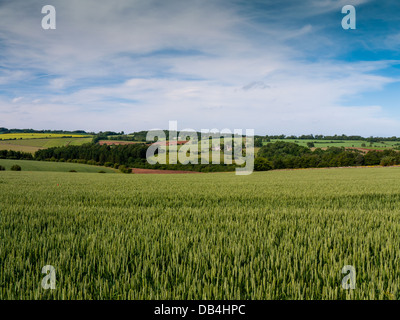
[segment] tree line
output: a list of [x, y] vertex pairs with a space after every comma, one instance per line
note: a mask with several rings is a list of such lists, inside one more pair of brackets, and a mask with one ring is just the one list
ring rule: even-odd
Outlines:
[[35, 154], [34, 159], [41, 161], [74, 162], [83, 164], [96, 165], [118, 168], [122, 171], [121, 166], [125, 169], [130, 167], [151, 169], [174, 170], [178, 170], [204, 172], [219, 172], [234, 171], [237, 165], [215, 164], [189, 164], [185, 165], [181, 164], [158, 164], [152, 165], [147, 162], [146, 153], [149, 146], [145, 144], [115, 145], [110, 146], [91, 143], [80, 146], [73, 146], [55, 147], [47, 149], [38, 150]]
[[328, 141], [335, 140], [352, 140], [372, 142], [391, 141], [400, 141], [400, 137], [392, 136], [394, 137], [364, 137], [357, 135], [352, 135], [348, 136], [343, 134], [339, 135], [336, 134], [332, 136], [318, 135], [312, 135], [314, 134], [306, 135], [302, 135], [298, 136], [294, 135], [287, 136], [283, 134], [281, 135], [272, 135], [260, 136], [256, 135], [255, 138], [259, 138], [267, 140], [267, 141], [272, 140], [283, 140], [287, 139], [294, 140], [330, 140]]
[[[222, 164], [190, 164], [186, 165], [180, 164], [160, 164], [152, 165], [147, 162], [146, 157], [148, 145], [144, 144], [116, 145], [111, 146], [90, 143], [80, 146], [67, 146], [38, 150], [34, 155], [18, 151], [0, 150], [0, 159], [33, 160], [46, 161], [73, 162], [118, 168], [122, 171], [130, 172], [129, 168], [135, 167], [140, 168], [197, 171], [201, 172], [234, 171], [237, 166]], [[291, 142], [280, 141], [262, 146], [255, 159], [255, 171], [263, 171], [277, 169], [314, 168], [351, 166], [400, 165], [400, 153], [392, 149], [382, 150], [375, 150], [364, 153], [358, 150], [335, 147], [330, 147], [325, 150], [318, 148], [314, 150]]]
[[[146, 141], [146, 136], [149, 131], [143, 131], [133, 132], [127, 135], [123, 131], [119, 132], [110, 131], [90, 132], [83, 130], [68, 131], [62, 130], [46, 130], [24, 129], [15, 129], [17, 128], [9, 129], [4, 127], [0, 127], [0, 134], [13, 133], [41, 133], [64, 134], [90, 134], [98, 137], [97, 140], [107, 140], [109, 136], [113, 140], [136, 141]], [[280, 135], [264, 135], [266, 136], [255, 135], [255, 139], [260, 138], [258, 139], [267, 140], [269, 139], [280, 140], [288, 139], [293, 140], [364, 140], [368, 142], [391, 141], [400, 141], [400, 137], [392, 136], [394, 137], [364, 137], [357, 135], [347, 135], [343, 134], [341, 135], [321, 135], [319, 134], [315, 135], [311, 134], [298, 136], [294, 135], [286, 135], [282, 134]], [[163, 130], [168, 140], [169, 138], [169, 130]], [[197, 131], [198, 139], [201, 139], [201, 133]], [[173, 135], [178, 134], [175, 132], [171, 132]], [[220, 136], [218, 133], [216, 136]]]
[[[42, 133], [59, 134], [89, 134], [86, 131], [82, 130], [69, 131], [59, 130], [44, 130], [24, 129], [9, 129], [4, 127], [0, 127], [0, 134], [7, 134], [26, 133], [39, 133], [44, 134]], [[91, 134], [95, 134], [93, 133], [89, 133]]]
[[390, 149], [384, 150], [375, 150], [364, 153], [355, 149], [346, 149], [343, 147], [330, 147], [325, 150], [318, 148], [313, 151], [306, 147], [298, 145], [294, 143], [282, 141], [279, 141], [274, 143], [270, 143], [262, 147], [259, 151], [255, 160], [255, 171], [264, 171], [274, 169], [283, 169], [332, 167], [355, 166], [366, 166], [381, 165], [385, 166], [392, 165], [400, 165], [400, 153]]
[[135, 162], [146, 159], [146, 153], [148, 146], [141, 144], [119, 145], [113, 146], [102, 145], [91, 143], [78, 146], [73, 146], [55, 147], [36, 151], [34, 158], [37, 160], [63, 161], [70, 160], [78, 160], [91, 161], [99, 165], [104, 165], [108, 163], [116, 164], [117, 163], [122, 165], [131, 166], [135, 164]]
[[34, 158], [32, 154], [30, 153], [23, 152], [19, 151], [7, 150], [0, 150], [0, 159], [5, 159], [24, 160], [33, 160]]

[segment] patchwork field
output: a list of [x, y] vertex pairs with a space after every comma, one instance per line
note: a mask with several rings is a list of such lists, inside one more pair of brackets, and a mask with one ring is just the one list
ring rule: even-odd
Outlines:
[[110, 145], [108, 146], [115, 145], [127, 145], [134, 144], [145, 143], [143, 142], [131, 141], [113, 140], [100, 140], [99, 143], [101, 145]]
[[[0, 165], [6, 168], [6, 170], [10, 170], [13, 165], [15, 164], [19, 165], [22, 169], [22, 171], [36, 171], [59, 172], [68, 172], [71, 170], [75, 170], [76, 172], [89, 173], [98, 173], [99, 171], [103, 171], [107, 173], [114, 173], [117, 171], [112, 169], [103, 167], [87, 165], [83, 164], [62, 162], [44, 162], [38, 161], [20, 160], [16, 160], [0, 159]], [[1, 172], [2, 174], [5, 172]]]
[[0, 140], [24, 139], [32, 139], [53, 138], [66, 138], [64, 137], [73, 138], [79, 138], [88, 137], [88, 135], [68, 134], [62, 134], [42, 133], [7, 133], [5, 134], [0, 134]]
[[[357, 140], [317, 140], [287, 139], [281, 140], [275, 139], [271, 139], [270, 143], [271, 142], [283, 141], [288, 142], [292, 142], [302, 146], [307, 146], [307, 143], [312, 142], [316, 148], [336, 147], [357, 148], [365, 148], [375, 150], [383, 150], [389, 148], [400, 147], [400, 141], [393, 141], [375, 142], [371, 144], [367, 141]], [[265, 145], [269, 142], [265, 142], [263, 144]]]
[[49, 139], [43, 138], [26, 139], [18, 140], [6, 140], [0, 141], [0, 150], [10, 150], [26, 152], [35, 153], [37, 150], [54, 147], [58, 147], [72, 145], [80, 145], [91, 142], [93, 138], [84, 137], [86, 138], [47, 138]]
[[[400, 168], [364, 168], [360, 169], [324, 169], [285, 171], [272, 171], [243, 176], [227, 173], [183, 175], [125, 175], [77, 174], [50, 172], [0, 172], [0, 262], [0, 299], [400, 299], [400, 250]], [[41, 288], [42, 268], [46, 265], [53, 265], [56, 271], [56, 289], [46, 291]], [[341, 271], [346, 264], [356, 268], [356, 290], [343, 290], [341, 284], [344, 276]]]

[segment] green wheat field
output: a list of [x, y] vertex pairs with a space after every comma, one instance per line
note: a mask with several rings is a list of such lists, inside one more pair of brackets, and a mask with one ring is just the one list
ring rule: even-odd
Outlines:
[[[0, 172], [0, 299], [400, 299], [400, 168], [354, 168], [277, 171], [254, 173], [249, 176], [236, 176], [232, 173], [181, 175], [137, 175], [54, 172]], [[356, 268], [356, 289], [348, 290], [342, 289], [342, 267], [350, 264]], [[56, 290], [44, 290], [41, 285], [44, 275], [41, 271], [44, 265], [52, 265], [56, 270]]]

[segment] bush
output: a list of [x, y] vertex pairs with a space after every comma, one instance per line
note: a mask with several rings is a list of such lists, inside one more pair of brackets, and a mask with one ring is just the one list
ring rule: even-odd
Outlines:
[[72, 169], [73, 170], [68, 171], [70, 172], [72, 172], [76, 173], [77, 171]]
[[97, 173], [106, 173], [106, 172], [102, 170]]
[[5, 167], [4, 167], [0, 165], [0, 171], [5, 171]]
[[11, 168], [12, 171], [20, 171], [23, 169], [18, 165], [13, 165]]
[[125, 165], [121, 165], [118, 167], [119, 171], [121, 171], [123, 173], [131, 173], [131, 169], [125, 166]]
[[257, 138], [259, 139], [255, 139], [254, 142], [254, 147], [261, 147], [263, 146], [263, 142], [261, 138]]
[[390, 156], [386, 156], [381, 159], [380, 164], [382, 166], [390, 166], [394, 165], [396, 160], [395, 157]]
[[111, 162], [106, 162], [104, 165], [107, 167], [112, 167], [115, 165]]
[[266, 159], [262, 157], [256, 157], [254, 161], [254, 170], [257, 171], [267, 171], [272, 169], [272, 164]]

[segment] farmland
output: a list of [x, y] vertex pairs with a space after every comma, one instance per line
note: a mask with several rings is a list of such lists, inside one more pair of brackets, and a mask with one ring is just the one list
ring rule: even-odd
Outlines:
[[[354, 148], [366, 148], [374, 150], [383, 150], [392, 148], [399, 147], [400, 143], [397, 141], [391, 141], [375, 142], [371, 143], [366, 140], [320, 140], [312, 139], [314, 140], [300, 139], [271, 139], [270, 142], [282, 141], [288, 142], [292, 142], [302, 146], [307, 146], [307, 143], [314, 143], [315, 148], [337, 147]], [[269, 142], [263, 142], [263, 146], [269, 143]]]
[[34, 139], [53, 138], [66, 138], [64, 137], [73, 138], [79, 138], [88, 137], [87, 135], [67, 134], [44, 133], [43, 133], [8, 133], [4, 134], [0, 134], [0, 140], [8, 140], [29, 139]]
[[[399, 168], [363, 168], [359, 169], [321, 169], [259, 172], [246, 177], [227, 173], [184, 175], [124, 175], [76, 174], [53, 172], [0, 172], [0, 232], [1, 236], [0, 249], [0, 299], [400, 299], [399, 249], [400, 231], [400, 172]], [[56, 289], [46, 291], [41, 288], [41, 268], [46, 265], [55, 266], [57, 279]], [[343, 265], [353, 265], [357, 273], [356, 289], [347, 291], [341, 287]]]
[[[10, 150], [26, 152], [34, 153], [38, 150], [53, 147], [58, 147], [72, 145], [80, 145], [91, 142], [93, 138], [87, 137], [75, 137], [70, 138], [35, 138], [29, 139], [9, 140], [0, 140], [0, 144], [0, 150]], [[0, 135], [0, 139], [1, 137], [6, 135]]]
[[100, 140], [99, 143], [101, 145], [110, 145], [108, 146], [115, 145], [126, 145], [133, 144], [146, 143], [144, 142], [131, 141], [115, 140]]
[[53, 162], [30, 161], [28, 160], [12, 160], [0, 159], [0, 165], [6, 168], [6, 170], [10, 170], [13, 165], [15, 164], [19, 165], [22, 169], [22, 171], [37, 171], [60, 172], [68, 172], [74, 169], [76, 172], [89, 173], [96, 173], [100, 171], [103, 171], [107, 173], [115, 173], [116, 171], [112, 169], [103, 167], [86, 165], [77, 163]]

